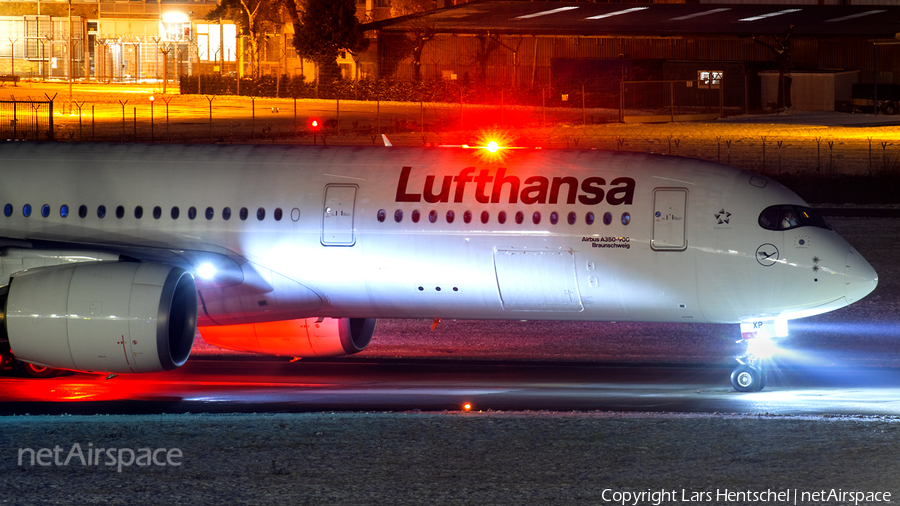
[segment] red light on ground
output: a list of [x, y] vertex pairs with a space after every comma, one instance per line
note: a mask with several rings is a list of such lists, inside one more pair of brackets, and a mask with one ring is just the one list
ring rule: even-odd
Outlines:
[[318, 129], [319, 127], [319, 121], [316, 119], [312, 119], [309, 124], [311, 129]]

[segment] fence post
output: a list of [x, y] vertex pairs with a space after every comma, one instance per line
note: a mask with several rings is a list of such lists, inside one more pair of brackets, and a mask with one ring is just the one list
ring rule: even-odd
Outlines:
[[49, 100], [49, 128], [48, 137], [51, 142], [55, 140], [54, 132], [53, 115], [54, 101], [58, 93], [55, 94], [51, 97], [45, 93], [45, 97]]
[[670, 116], [671, 122], [674, 122], [674, 81], [670, 81]]

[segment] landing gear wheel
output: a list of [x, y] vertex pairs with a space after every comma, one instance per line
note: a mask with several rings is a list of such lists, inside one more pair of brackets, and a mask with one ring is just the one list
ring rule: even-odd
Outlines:
[[731, 382], [736, 391], [743, 392], [755, 392], [760, 391], [766, 386], [767, 380], [767, 376], [764, 369], [742, 364], [735, 369], [731, 375]]
[[893, 115], [897, 113], [897, 108], [894, 103], [890, 102], [886, 102], [883, 106], [882, 109], [884, 114], [887, 115]]
[[28, 363], [23, 363], [23, 369], [28, 376], [34, 378], [47, 378], [51, 377], [55, 375], [57, 371], [54, 369], [46, 367]]

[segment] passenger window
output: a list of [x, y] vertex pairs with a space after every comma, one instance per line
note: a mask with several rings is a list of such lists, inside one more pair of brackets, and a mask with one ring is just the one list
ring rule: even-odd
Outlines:
[[534, 212], [533, 215], [532, 220], [535, 225], [539, 224], [541, 220], [541, 216], [540, 212]]
[[26, 217], [30, 217], [30, 216], [32, 212], [32, 206], [29, 204], [25, 204], [23, 208], [23, 215]]
[[143, 215], [143, 210], [142, 206], [136, 206], [134, 210], [134, 217], [137, 219], [141, 219]]
[[403, 217], [403, 211], [399, 209], [397, 210], [396, 210], [394, 214], [394, 218], [395, 222], [399, 223], [402, 221]]
[[180, 211], [179, 207], [175, 206], [173, 206], [170, 212], [170, 215], [173, 220], [177, 220], [178, 219], [180, 215]]
[[595, 217], [593, 212], [587, 212], [585, 216], [585, 220], [587, 225], [591, 225], [595, 222]]
[[80, 205], [79, 208], [79, 217], [83, 219], [84, 217], [85, 219], [88, 213], [88, 209], [86, 205]]
[[418, 223], [420, 219], [421, 214], [419, 210], [413, 210], [411, 214], [411, 218], [414, 223]]
[[232, 211], [231, 211], [230, 207], [225, 207], [222, 212], [222, 216], [223, 220], [227, 221], [230, 220], [231, 215]]
[[152, 214], [153, 214], [153, 218], [157, 220], [161, 218], [161, 207], [156, 205], [153, 209]]
[[[249, 212], [247, 208], [246, 207], [242, 207], [239, 212], [239, 216], [242, 221], [246, 220], [248, 218]], [[379, 220], [383, 222], [383, 219]], [[383, 210], [380, 212], [384, 212]]]
[[552, 212], [550, 216], [550, 220], [551, 224], [555, 225], [557, 224], [559, 219], [559, 216], [558, 212], [554, 211], [555, 212]]
[[12, 204], [7, 203], [9, 204], [6, 204], [4, 209], [4, 213], [6, 217], [10, 217], [13, 213], [13, 208]]
[[48, 204], [44, 204], [41, 209], [41, 216], [45, 218], [49, 217], [50, 212], [50, 208]]
[[99, 205], [97, 211], [97, 216], [102, 219], [105, 218], [106, 213], [106, 209], [104, 205]]
[[283, 212], [281, 208], [276, 208], [274, 211], [273, 216], [276, 221], [280, 221], [281, 220], [283, 216]]
[[466, 224], [470, 223], [472, 219], [472, 215], [471, 211], [468, 211], [468, 210], [464, 212], [463, 219]]
[[207, 207], [205, 211], [205, 218], [208, 220], [212, 220], [214, 217], [214, 209], [211, 207]]
[[567, 218], [568, 224], [573, 225], [576, 223], [577, 219], [576, 213], [574, 212], [569, 212]]
[[502, 211], [498, 213], [498, 221], [500, 224], [504, 224], [506, 220], [507, 216], [505, 211]]
[[431, 223], [435, 223], [437, 220], [437, 212], [434, 210], [433, 210], [429, 212], [429, 222]]
[[260, 207], [257, 211], [257, 217], [258, 221], [263, 221], [265, 218], [266, 213], [264, 208]]
[[489, 212], [487, 211], [483, 211], [480, 218], [482, 223], [485, 224], [487, 224], [489, 220]]
[[188, 211], [188, 218], [193, 221], [196, 217], [197, 211], [195, 207], [191, 206]]
[[60, 217], [64, 218], [68, 217], [69, 213], [69, 206], [65, 204], [63, 204], [60, 208]]
[[116, 207], [116, 211], [115, 214], [117, 219], [121, 219], [124, 218], [125, 210], [124, 211], [124, 206], [120, 205]]
[[604, 225], [610, 225], [612, 222], [612, 215], [610, 212], [606, 212], [603, 217], [603, 221]]
[[[386, 212], [384, 209], [380, 209], [377, 213], [377, 221], [380, 222], [384, 222], [386, 218]], [[242, 219], [245, 219], [244, 214], [244, 209], [241, 210]]]
[[627, 225], [626, 226], [630, 224], [631, 218], [630, 213], [626, 212], [624, 212], [621, 217], [621, 221], [623, 225]]
[[515, 220], [517, 224], [522, 224], [524, 221], [524, 213], [520, 211], [518, 211], [515, 216]]
[[451, 210], [447, 211], [446, 216], [447, 223], [453, 223], [454, 219], [455, 219], [455, 215], [454, 211]]

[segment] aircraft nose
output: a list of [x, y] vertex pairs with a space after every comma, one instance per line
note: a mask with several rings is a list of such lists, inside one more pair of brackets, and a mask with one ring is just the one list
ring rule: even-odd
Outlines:
[[855, 249], [851, 247], [847, 255], [845, 265], [845, 296], [849, 305], [863, 298], [873, 291], [876, 287], [878, 282], [878, 275], [872, 267]]

